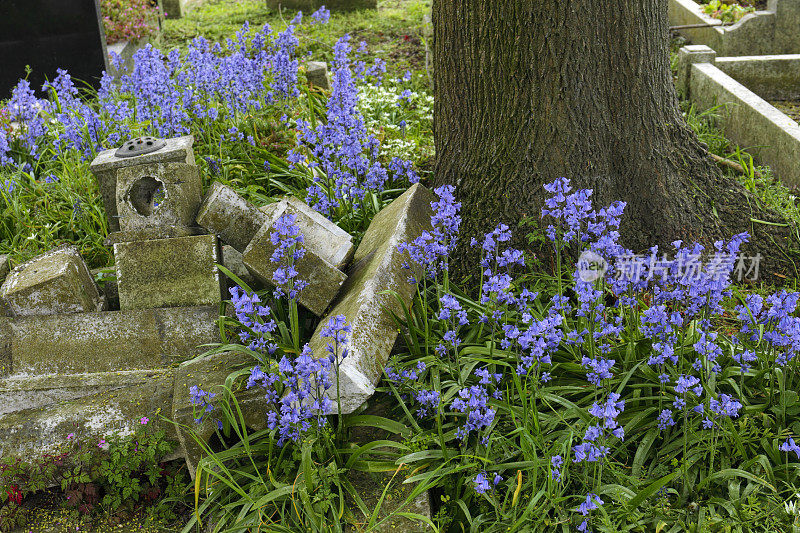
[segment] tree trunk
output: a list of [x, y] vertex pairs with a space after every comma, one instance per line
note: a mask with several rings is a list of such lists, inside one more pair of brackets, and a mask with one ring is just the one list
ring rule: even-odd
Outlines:
[[667, 0], [502, 0], [433, 0], [434, 21], [436, 184], [454, 184], [463, 207], [462, 246], [455, 255], [455, 265], [465, 267], [475, 259], [464, 244], [503, 221], [514, 228], [525, 214], [538, 219], [545, 195], [542, 185], [566, 176], [576, 188], [592, 188], [597, 207], [619, 200], [628, 202], [622, 224], [623, 244], [638, 252], [657, 244], [666, 252], [675, 239], [708, 243], [747, 230], [751, 235], [751, 244], [743, 253], [760, 251], [764, 257], [761, 267], [779, 275], [795, 276], [788, 249], [793, 247], [791, 229], [779, 215], [757, 207], [758, 201], [736, 181], [723, 176], [683, 120], [671, 77], [668, 50]]

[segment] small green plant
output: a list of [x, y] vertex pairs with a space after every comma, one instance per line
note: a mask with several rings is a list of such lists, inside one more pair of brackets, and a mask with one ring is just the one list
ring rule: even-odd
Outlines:
[[708, 14], [712, 17], [727, 23], [732, 23], [739, 20], [747, 14], [755, 12], [755, 8], [750, 6], [745, 7], [737, 3], [726, 3], [721, 0], [712, 0], [703, 6], [704, 13]]
[[158, 29], [158, 22], [159, 12], [158, 7], [154, 7], [149, 0], [101, 0], [100, 8], [103, 15], [103, 21], [106, 38], [109, 44], [126, 40], [138, 40], [153, 35]]

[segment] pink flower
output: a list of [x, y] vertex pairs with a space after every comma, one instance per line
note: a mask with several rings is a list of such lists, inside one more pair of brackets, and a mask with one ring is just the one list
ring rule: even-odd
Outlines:
[[108, 445], [105, 439], [101, 439], [98, 443], [98, 447], [102, 449], [107, 449]]
[[145, 425], [149, 422], [149, 418], [145, 417], [142, 417], [140, 420], [140, 424]]
[[71, 433], [67, 435], [67, 439], [70, 440], [72, 440], [75, 436], [75, 434], [73, 433]]

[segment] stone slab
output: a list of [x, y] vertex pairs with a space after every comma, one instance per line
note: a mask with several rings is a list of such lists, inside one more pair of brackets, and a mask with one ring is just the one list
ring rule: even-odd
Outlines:
[[316, 61], [309, 61], [306, 65], [306, 77], [310, 85], [314, 87], [318, 87], [324, 90], [330, 90], [331, 88], [327, 63]]
[[266, 0], [267, 7], [272, 10], [277, 10], [280, 8], [294, 10], [301, 10], [305, 13], [309, 14], [323, 6], [332, 11], [350, 11], [362, 9], [377, 9], [377, 0]]
[[230, 187], [219, 182], [213, 182], [196, 214], [197, 224], [218, 235], [223, 242], [232, 246], [240, 252], [244, 252], [253, 237], [267, 221], [267, 216], [257, 208], [248, 202]]
[[64, 449], [69, 433], [87, 444], [87, 449], [92, 450], [100, 440], [114, 434], [131, 435], [140, 424], [140, 418], [147, 416], [151, 423], [166, 430], [168, 439], [177, 440], [173, 425], [160, 419], [161, 414], [168, 417], [171, 410], [174, 376], [174, 370], [161, 370], [154, 373], [145, 381], [77, 399], [64, 401], [41, 408], [31, 408], [0, 415], [0, 456], [7, 458], [19, 457], [30, 461], [48, 454], [55, 454]]
[[218, 266], [219, 258], [217, 237], [212, 234], [186, 237], [117, 243], [114, 248], [120, 306], [121, 310], [167, 307], [212, 305], [221, 303], [221, 292]]
[[[338, 297], [312, 336], [310, 346], [316, 357], [325, 357], [328, 340], [321, 337], [321, 330], [327, 325], [329, 317], [344, 315], [352, 330], [348, 337], [349, 354], [340, 367], [339, 377], [343, 413], [349, 413], [359, 408], [373, 393], [399, 332], [389, 312], [402, 316], [403, 311], [395, 296], [384, 291], [394, 291], [406, 305], [410, 304], [416, 291], [416, 285], [408, 282], [409, 272], [401, 267], [409, 259], [406, 252], [401, 254], [397, 249], [398, 243], [414, 241], [424, 230], [431, 230], [432, 202], [436, 201], [435, 195], [421, 184], [415, 184], [375, 216], [355, 253], [353, 263], [348, 271], [349, 276]], [[333, 413], [337, 409], [334, 396]], [[328, 391], [335, 395], [335, 387]]]
[[152, 309], [61, 315], [18, 317], [7, 319], [10, 330], [10, 350], [13, 375], [72, 374], [136, 370], [160, 368], [197, 356], [207, 350], [200, 345], [220, 342], [218, 322], [219, 306]]
[[[195, 423], [195, 410], [192, 404], [189, 388], [196, 385], [204, 391], [218, 395], [211, 404], [222, 398], [227, 378], [232, 372], [245, 368], [251, 368], [257, 364], [252, 355], [239, 352], [224, 352], [188, 361], [179, 367], [176, 372], [172, 418], [182, 426], [177, 433], [185, 455], [190, 474], [194, 478], [198, 462], [204, 456], [203, 449], [189, 433], [188, 428], [203, 442], [208, 443], [216, 431], [216, 419], [212, 411], [200, 424]], [[260, 388], [244, 389], [240, 380], [231, 384], [248, 428], [258, 431], [266, 428], [266, 414], [269, 406]]]
[[713, 62], [715, 66], [758, 95], [765, 100], [800, 100], [800, 54], [782, 55], [749, 56], [731, 57], [720, 57]]
[[11, 353], [12, 331], [10, 323], [12, 319], [7, 317], [0, 317], [0, 379], [12, 373], [12, 358]]
[[[133, 166], [122, 168], [117, 171], [116, 184], [116, 203], [120, 229], [124, 231], [134, 231], [144, 228], [178, 226], [190, 227], [194, 225], [195, 217], [201, 201], [202, 184], [198, 166], [183, 163], [169, 162]], [[160, 191], [161, 197], [156, 196]]]
[[[255, 287], [258, 282], [247, 269], [243, 263], [242, 254], [230, 245], [222, 245], [222, 264], [235, 275], [251, 288]], [[228, 279], [227, 286], [233, 286], [234, 282]], [[229, 292], [222, 295], [227, 299], [229, 296]], [[221, 278], [226, 279], [227, 275]]]
[[[7, 276], [10, 271], [10, 261], [8, 255], [2, 254], [4, 255], [0, 255], [0, 286]], [[10, 310], [7, 304], [0, 293], [0, 316], [7, 316], [10, 314]], [[2, 375], [2, 371], [0, 369], [0, 375]]]
[[[347, 276], [333, 265], [315, 253], [312, 248], [306, 247], [306, 252], [303, 257], [296, 262], [295, 267], [298, 272], [298, 278], [309, 284], [299, 295], [298, 302], [319, 317], [338, 293]], [[278, 207], [272, 215], [272, 219], [259, 230], [250, 243], [242, 256], [244, 265], [260, 283], [270, 286], [275, 286], [272, 277], [279, 264], [271, 262], [270, 258], [276, 246], [271, 243], [270, 234], [274, 231], [272, 227], [275, 221], [287, 211], [288, 202]], [[302, 213], [298, 213], [297, 217], [303, 217]]]
[[286, 195], [278, 202], [264, 206], [260, 209], [272, 220], [277, 212], [282, 209], [297, 216], [296, 221], [304, 237], [306, 248], [311, 249], [318, 255], [341, 270], [345, 268], [352, 258], [355, 248], [353, 244], [351, 235], [301, 200], [291, 195]]
[[51, 250], [16, 267], [8, 274], [0, 289], [0, 294], [14, 316], [44, 315], [55, 314], [88, 312], [102, 309], [102, 300], [91, 273], [76, 247], [66, 246]]
[[90, 169], [97, 179], [108, 221], [109, 231], [120, 231], [116, 202], [116, 171], [124, 167], [161, 162], [180, 162], [192, 165], [196, 164], [192, 147], [195, 138], [191, 135], [166, 140], [168, 144], [159, 150], [130, 158], [120, 158], [115, 156], [116, 147], [100, 152], [90, 165]]

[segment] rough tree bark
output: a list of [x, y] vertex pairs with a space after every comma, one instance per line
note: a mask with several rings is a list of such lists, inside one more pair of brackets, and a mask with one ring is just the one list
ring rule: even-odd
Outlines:
[[[761, 268], [780, 275], [794, 276], [792, 230], [779, 215], [759, 207], [757, 200], [734, 180], [724, 177], [683, 120], [671, 78], [668, 51], [667, 0], [433, 0], [435, 101], [436, 184], [454, 184], [463, 207], [462, 243], [493, 228], [500, 220], [515, 228], [523, 215], [538, 216], [545, 194], [542, 185], [560, 177], [569, 177], [576, 188], [593, 188], [596, 207], [618, 199], [628, 202], [622, 224], [623, 244], [639, 252], [657, 243], [664, 251], [675, 238], [706, 243], [744, 231], [751, 233], [751, 244], [744, 252], [760, 251], [765, 258]], [[474, 259], [465, 245], [455, 255], [456, 266], [465, 266]]]

